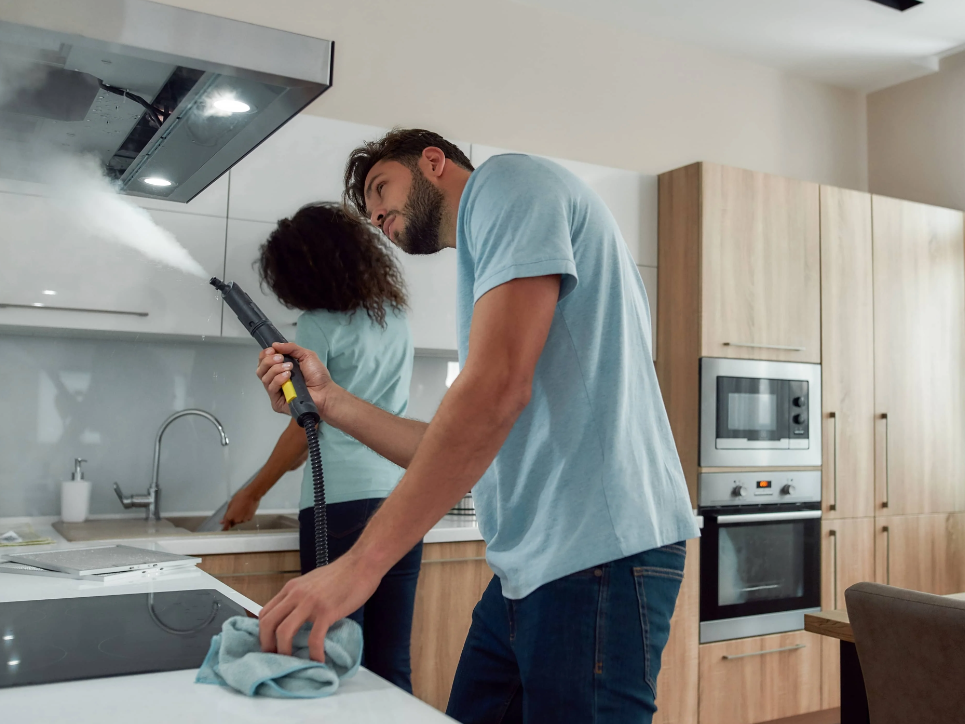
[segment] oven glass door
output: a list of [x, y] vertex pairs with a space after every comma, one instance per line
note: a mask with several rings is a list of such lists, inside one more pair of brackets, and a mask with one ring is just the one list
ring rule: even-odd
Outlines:
[[767, 506], [765, 512], [756, 507], [752, 514], [744, 511], [704, 512], [705, 526], [701, 541], [701, 622], [820, 607], [820, 510], [804, 510], [790, 506]]
[[717, 432], [718, 446], [725, 445], [727, 441], [780, 441], [789, 439], [789, 393], [788, 380], [728, 377], [720, 376], [717, 380]]

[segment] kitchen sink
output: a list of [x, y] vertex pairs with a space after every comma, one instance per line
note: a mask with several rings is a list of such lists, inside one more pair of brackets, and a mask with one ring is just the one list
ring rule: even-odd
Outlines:
[[[228, 531], [215, 531], [203, 534], [268, 532], [297, 531], [299, 527], [299, 522], [295, 516], [278, 514], [257, 514], [251, 521], [235, 526]], [[174, 526], [190, 533], [195, 533], [200, 525], [206, 520], [207, 516], [200, 515], [198, 516], [175, 516], [163, 518]]]

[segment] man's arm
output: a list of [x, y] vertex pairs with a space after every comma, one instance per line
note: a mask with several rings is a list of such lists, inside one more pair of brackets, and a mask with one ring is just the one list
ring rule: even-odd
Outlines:
[[559, 275], [512, 280], [486, 293], [475, 305], [466, 365], [444, 398], [415, 453], [402, 480], [369, 523], [356, 545], [336, 562], [290, 582], [260, 613], [260, 640], [264, 651], [291, 652], [291, 639], [305, 621], [314, 622], [309, 643], [312, 659], [323, 660], [324, 634], [333, 623], [360, 607], [376, 588], [380, 579], [475, 484], [492, 462], [530, 398], [534, 373], [551, 325], [560, 290]]

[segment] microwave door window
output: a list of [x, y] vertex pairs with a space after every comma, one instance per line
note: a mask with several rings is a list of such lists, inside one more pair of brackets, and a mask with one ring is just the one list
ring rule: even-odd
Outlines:
[[718, 606], [728, 606], [753, 602], [799, 598], [804, 595], [804, 526], [799, 522], [751, 525], [723, 526], [718, 529]]
[[759, 394], [730, 392], [728, 396], [727, 413], [729, 429], [733, 431], [775, 431], [777, 426], [777, 394]]

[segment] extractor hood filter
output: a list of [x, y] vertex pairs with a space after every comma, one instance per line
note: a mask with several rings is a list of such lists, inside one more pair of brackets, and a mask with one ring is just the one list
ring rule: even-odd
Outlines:
[[[331, 86], [333, 42], [234, 21], [142, 0], [0, 0], [0, 143], [16, 143], [22, 149], [43, 148], [96, 155], [124, 193], [187, 202]], [[29, 164], [6, 168], [0, 158], [0, 175], [29, 178]]]

